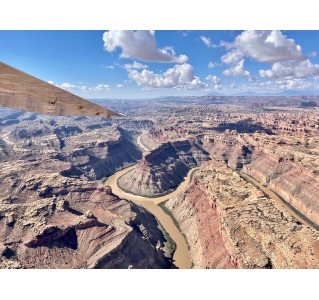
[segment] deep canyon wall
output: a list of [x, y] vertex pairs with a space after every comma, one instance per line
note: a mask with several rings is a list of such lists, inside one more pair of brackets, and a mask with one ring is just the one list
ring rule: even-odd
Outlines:
[[187, 173], [192, 168], [200, 165], [209, 159], [209, 155], [206, 151], [202, 149], [198, 141], [178, 141], [163, 143], [157, 148], [146, 154], [140, 162], [136, 165], [134, 169], [121, 177], [118, 182], [120, 187], [126, 191], [130, 192], [137, 195], [155, 197], [168, 192], [174, 189], [180, 184]]
[[190, 251], [195, 268], [319, 268], [319, 262], [317, 240], [319, 236], [318, 232], [307, 226], [301, 224], [284, 209], [277, 201], [265, 196], [260, 190], [244, 180], [235, 172], [226, 166], [224, 162], [213, 161], [210, 165], [201, 167], [201, 171], [195, 175], [194, 182], [189, 185], [187, 189], [176, 197], [169, 200], [166, 205], [171, 211], [186, 236], [190, 247]]

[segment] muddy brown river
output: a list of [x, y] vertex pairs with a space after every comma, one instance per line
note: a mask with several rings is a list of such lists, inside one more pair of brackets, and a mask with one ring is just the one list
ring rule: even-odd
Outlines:
[[166, 195], [155, 198], [151, 198], [139, 196], [125, 192], [118, 186], [117, 182], [120, 177], [131, 170], [135, 166], [131, 166], [127, 168], [119, 171], [115, 173], [109, 177], [105, 184], [110, 186], [114, 194], [123, 199], [126, 199], [144, 207], [145, 208], [156, 217], [166, 231], [174, 241], [176, 244], [176, 249], [173, 258], [174, 263], [178, 268], [185, 269], [191, 268], [192, 264], [191, 258], [188, 249], [187, 243], [184, 237], [177, 227], [174, 223], [172, 219], [158, 204], [167, 200], [175, 196], [184, 189], [190, 182], [192, 173], [199, 168], [194, 168], [189, 171], [183, 182], [179, 185], [177, 189], [170, 193]]
[[[134, 168], [135, 164], [111, 175], [105, 183], [111, 187], [114, 194], [121, 198], [129, 200], [137, 204], [142, 206], [155, 216], [160, 223], [176, 244], [176, 249], [173, 258], [174, 264], [179, 268], [186, 269], [192, 267], [192, 263], [185, 238], [175, 224], [170, 215], [165, 212], [159, 205], [161, 203], [175, 196], [180, 192], [183, 191], [190, 182], [193, 172], [198, 169], [198, 167], [191, 169], [188, 173], [183, 182], [179, 185], [177, 189], [166, 195], [154, 198], [144, 197], [125, 192], [117, 184], [119, 178]], [[253, 184], [258, 187], [266, 194], [277, 201], [287, 209], [291, 215], [295, 217], [299, 221], [312, 227], [310, 223], [288, 206], [286, 204], [277, 194], [264, 186], [255, 179], [247, 174], [241, 173], [240, 175]], [[149, 151], [141, 142], [139, 136], [137, 141], [142, 150], [146, 153]]]

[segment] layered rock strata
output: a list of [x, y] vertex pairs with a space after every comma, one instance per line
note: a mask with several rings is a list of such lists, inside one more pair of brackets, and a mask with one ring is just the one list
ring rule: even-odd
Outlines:
[[239, 174], [233, 171], [222, 162], [214, 162], [204, 167], [195, 175], [194, 182], [183, 192], [176, 197], [169, 200], [166, 205], [175, 217], [187, 239], [190, 247], [190, 251], [195, 268], [319, 268], [318, 248], [319, 232], [301, 223], [289, 214], [285, 208], [275, 200], [265, 196], [263, 192], [241, 178]]
[[134, 138], [130, 132], [114, 125], [112, 127], [108, 122], [88, 120], [65, 120], [58, 123], [53, 119], [45, 119], [43, 120], [22, 120], [18, 125], [12, 126], [0, 133], [0, 156], [5, 160], [20, 160], [31, 161], [37, 158], [37, 160], [57, 160], [70, 163], [69, 169], [64, 170], [63, 175], [67, 177], [78, 177], [83, 176], [89, 179], [100, 179], [111, 175], [117, 170], [127, 166], [142, 158], [142, 152], [133, 140]]
[[293, 156], [287, 156], [275, 157], [265, 153], [264, 151], [259, 151], [254, 154], [252, 162], [243, 167], [243, 172], [253, 177], [260, 182], [266, 185], [283, 198], [291, 205], [314, 223], [319, 224], [319, 180], [318, 176], [298, 163], [295, 163]]
[[0, 150], [0, 268], [171, 268], [171, 257], [167, 257], [166, 240], [155, 218], [145, 209], [128, 201], [120, 199], [96, 180], [132, 163], [141, 157], [141, 150], [134, 143], [131, 133], [102, 119], [73, 118], [54, 118], [26, 113], [7, 111], [1, 119]]
[[68, 193], [50, 197], [26, 201], [21, 204], [0, 204], [0, 225], [2, 229], [0, 233], [0, 247], [2, 251], [0, 258], [0, 268], [136, 268], [169, 268], [171, 264], [170, 259], [165, 256], [163, 251], [165, 239], [154, 217], [144, 209], [128, 201], [120, 199], [114, 195], [109, 187], [97, 186], [95, 182], [87, 183], [73, 180], [73, 182], [68, 181], [64, 188]]
[[[319, 186], [319, 179], [315, 168], [311, 169], [307, 167], [303, 161], [296, 161], [294, 153], [283, 143], [282, 150], [271, 151], [271, 149], [256, 147], [250, 143], [243, 144], [239, 137], [223, 137], [221, 140], [217, 140], [210, 143], [205, 146], [213, 158], [220, 161], [224, 161], [230, 168], [240, 171], [251, 176], [261, 183], [267, 186], [281, 197], [294, 208], [315, 224], [319, 225], [319, 200], [318, 196]], [[313, 157], [309, 155], [308, 161], [313, 161]], [[307, 160], [307, 154], [303, 154], [304, 160]]]
[[142, 160], [130, 171], [121, 177], [118, 182], [119, 186], [124, 190], [134, 194], [145, 196], [155, 197], [168, 192], [177, 187], [181, 182], [190, 169], [199, 165], [209, 159], [209, 156], [207, 152], [201, 148], [197, 141], [188, 140], [186, 141], [182, 141], [168, 142], [163, 144], [154, 150], [144, 156]]

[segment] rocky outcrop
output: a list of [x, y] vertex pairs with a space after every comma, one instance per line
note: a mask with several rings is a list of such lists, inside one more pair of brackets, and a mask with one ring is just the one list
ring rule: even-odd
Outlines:
[[141, 138], [141, 142], [148, 148], [152, 150], [156, 149], [160, 144], [165, 143], [165, 139], [162, 137], [162, 133], [160, 129], [155, 129], [157, 128], [153, 127], [147, 133], [142, 135]]
[[169, 201], [166, 205], [177, 220], [182, 231], [185, 235], [188, 242], [193, 263], [193, 268], [235, 268], [236, 264], [232, 261], [232, 257], [227, 251], [224, 245], [220, 231], [221, 231], [221, 222], [216, 209], [212, 208], [209, 198], [206, 192], [200, 188], [199, 184], [191, 184], [187, 189], [176, 198]]
[[139, 206], [115, 196], [110, 187], [105, 187], [95, 179], [111, 174], [116, 170], [132, 163], [141, 157], [141, 150], [134, 144], [132, 134], [101, 119], [73, 118], [62, 118], [56, 119], [44, 116], [23, 118], [25, 112], [17, 115], [8, 114], [3, 120], [18, 117], [18, 124], [5, 127], [0, 134], [0, 268], [171, 268], [171, 254], [164, 252], [166, 240], [155, 218], [147, 211]]
[[319, 188], [319, 179], [315, 172], [307, 168], [301, 163], [295, 162], [295, 158], [292, 152], [286, 150], [281, 153], [275, 154], [268, 150], [255, 147], [249, 143], [245, 145], [238, 141], [238, 136], [231, 137], [226, 137], [209, 143], [205, 146], [208, 150], [213, 158], [220, 161], [224, 161], [231, 168], [235, 170], [241, 170], [245, 173], [251, 176], [268, 187], [279, 195], [294, 208], [315, 224], [319, 224], [319, 201], [317, 196]]
[[244, 180], [222, 162], [213, 161], [209, 166], [204, 167], [195, 175], [194, 182], [183, 192], [176, 197], [169, 200], [166, 205], [173, 214], [186, 237], [190, 247], [190, 251], [195, 268], [319, 268], [319, 263], [317, 253], [319, 233], [308, 226], [302, 224], [289, 214], [286, 209], [275, 200], [265, 196], [263, 192]]
[[135, 137], [132, 133], [117, 126], [100, 121], [84, 120], [81, 121], [69, 120], [57, 123], [53, 118], [47, 121], [39, 120], [31, 122], [25, 121], [15, 127], [12, 131], [5, 134], [7, 142], [6, 145], [0, 138], [0, 150], [3, 146], [4, 151], [0, 151], [0, 157], [5, 155], [11, 159], [20, 160], [33, 160], [36, 154], [38, 160], [46, 159], [57, 160], [70, 163], [69, 167], [61, 172], [61, 175], [68, 177], [78, 177], [83, 176], [92, 180], [99, 179], [110, 176], [117, 170], [134, 163], [142, 157], [142, 153], [139, 147], [135, 143]]
[[223, 139], [214, 141], [212, 143], [204, 144], [205, 148], [211, 155], [215, 159], [220, 161], [224, 161], [229, 167], [235, 170], [240, 170], [243, 166], [243, 165], [247, 164], [251, 162], [251, 158], [254, 151], [254, 146], [248, 144], [246, 145], [239, 143], [236, 138], [223, 137]]
[[[2, 230], [0, 235], [0, 239], [3, 246], [0, 262], [1, 269], [15, 265], [25, 268], [168, 268], [171, 264], [171, 260], [165, 256], [163, 250], [165, 239], [154, 217], [144, 209], [126, 200], [122, 200], [112, 194], [109, 187], [97, 186], [89, 192], [72, 190], [72, 183], [69, 187], [69, 193], [63, 196], [47, 198], [32, 201], [21, 204], [0, 204], [0, 222]], [[10, 217], [16, 221], [12, 224], [6, 222]]]
[[79, 176], [84, 175], [90, 179], [100, 179], [111, 175], [117, 170], [129, 165], [135, 162], [142, 157], [140, 149], [131, 141], [127, 137], [120, 136], [117, 140], [100, 143], [97, 146], [93, 144], [89, 147], [83, 148], [76, 151], [65, 156], [64, 160], [72, 163], [70, 168], [62, 173], [63, 176]]
[[180, 184], [187, 173], [192, 168], [198, 166], [209, 159], [209, 156], [207, 152], [201, 148], [197, 141], [189, 140], [185, 141], [166, 142], [159, 147], [144, 156], [144, 158], [130, 171], [121, 177], [118, 182], [119, 186], [124, 190], [137, 195], [156, 197], [157, 196], [166, 193], [175, 188]]
[[319, 201], [318, 197], [319, 185], [319, 178], [314, 173], [309, 171], [299, 164], [294, 162], [293, 156], [271, 156], [270, 154], [263, 151], [259, 151], [254, 154], [252, 162], [244, 166], [243, 172], [250, 175], [267, 186], [283, 198], [296, 209], [303, 214], [314, 223], [319, 224]]

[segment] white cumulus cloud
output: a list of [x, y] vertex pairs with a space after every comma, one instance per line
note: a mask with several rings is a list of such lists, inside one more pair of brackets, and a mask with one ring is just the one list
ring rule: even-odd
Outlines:
[[123, 58], [135, 58], [143, 61], [156, 62], [165, 62], [184, 63], [188, 61], [188, 57], [185, 55], [181, 55], [177, 56], [173, 48], [171, 47], [157, 48], [157, 45], [155, 37], [155, 32], [147, 30], [138, 30], [134, 31], [130, 30], [112, 30], [104, 32], [103, 37], [104, 45], [104, 49], [109, 52], [113, 52], [116, 48], [120, 48], [122, 52], [120, 56]]
[[273, 87], [276, 89], [287, 90], [308, 90], [313, 88], [313, 87], [312, 83], [302, 78], [296, 78], [294, 79], [285, 79], [276, 81]]
[[65, 89], [72, 89], [76, 88], [76, 86], [70, 83], [62, 83], [60, 86], [60, 88]]
[[244, 55], [240, 50], [236, 49], [235, 49], [228, 52], [221, 57], [221, 61], [226, 64], [230, 64], [237, 63], [244, 57]]
[[319, 74], [319, 64], [314, 64], [309, 60], [305, 60], [300, 62], [278, 62], [273, 64], [271, 69], [267, 70], [259, 70], [259, 76], [266, 77], [271, 79], [294, 78], [303, 78]]
[[119, 88], [124, 88], [124, 85], [122, 84], [117, 84], [116, 87]]
[[208, 75], [206, 78], [206, 80], [210, 82], [214, 90], [220, 90], [222, 88], [221, 83], [221, 79], [214, 75]]
[[208, 68], [212, 69], [212, 68], [216, 67], [216, 64], [213, 62], [209, 62], [208, 64]]
[[224, 76], [241, 77], [245, 77], [245, 76], [249, 77], [250, 75], [249, 71], [245, 70], [244, 69], [243, 67], [244, 63], [244, 59], [242, 59], [236, 64], [232, 66], [228, 69], [224, 70], [223, 73]]
[[97, 92], [104, 91], [109, 91], [111, 88], [111, 86], [106, 84], [98, 84], [98, 85], [92, 88], [88, 88], [91, 89], [93, 91], [99, 91]]
[[203, 36], [200, 36], [200, 38], [203, 42], [208, 48], [217, 48], [218, 46], [212, 43], [211, 39], [207, 37]]
[[233, 60], [230, 62], [235, 62], [236, 57], [238, 62], [241, 59], [245, 56], [250, 58], [259, 62], [268, 62], [297, 61], [305, 60], [305, 56], [302, 53], [302, 49], [300, 45], [297, 45], [293, 39], [288, 38], [280, 31], [276, 30], [260, 31], [250, 30], [248, 31], [244, 31], [236, 37], [232, 43], [226, 43], [225, 45], [230, 51], [224, 57], [224, 62], [227, 63], [227, 60]]
[[140, 72], [136, 70], [128, 70], [129, 74], [129, 78], [137, 83], [137, 85], [142, 86], [145, 88], [176, 88], [193, 89], [197, 89], [206, 88], [207, 84], [203, 83], [200, 78], [194, 75], [193, 66], [185, 63], [180, 65], [176, 65], [162, 73], [157, 74], [152, 71], [144, 69], [144, 70]]
[[302, 54], [302, 50], [300, 45], [297, 45], [293, 39], [290, 39], [283, 35], [281, 31], [274, 30], [272, 31], [247, 31], [243, 32], [240, 36], [236, 38], [236, 42], [244, 52], [248, 56], [258, 61], [263, 62], [274, 62], [291, 60], [298, 61], [302, 60], [305, 58]]
[[247, 84], [238, 84], [234, 83], [227, 86], [223, 85], [223, 89], [228, 91], [234, 94], [240, 94], [248, 92], [252, 92], [258, 94], [283, 92], [289, 90], [299, 91], [312, 90], [318, 89], [318, 86], [314, 85], [313, 83], [309, 81], [304, 78], [297, 78], [295, 79], [289, 79], [275, 80], [277, 81], [271, 80], [266, 81], [250, 82]]
[[100, 92], [107, 91], [111, 90], [111, 86], [106, 84], [99, 84], [95, 86], [91, 87], [84, 85], [79, 86], [69, 83], [63, 83], [60, 85], [55, 85], [63, 89], [68, 90], [74, 90], [92, 92]]

